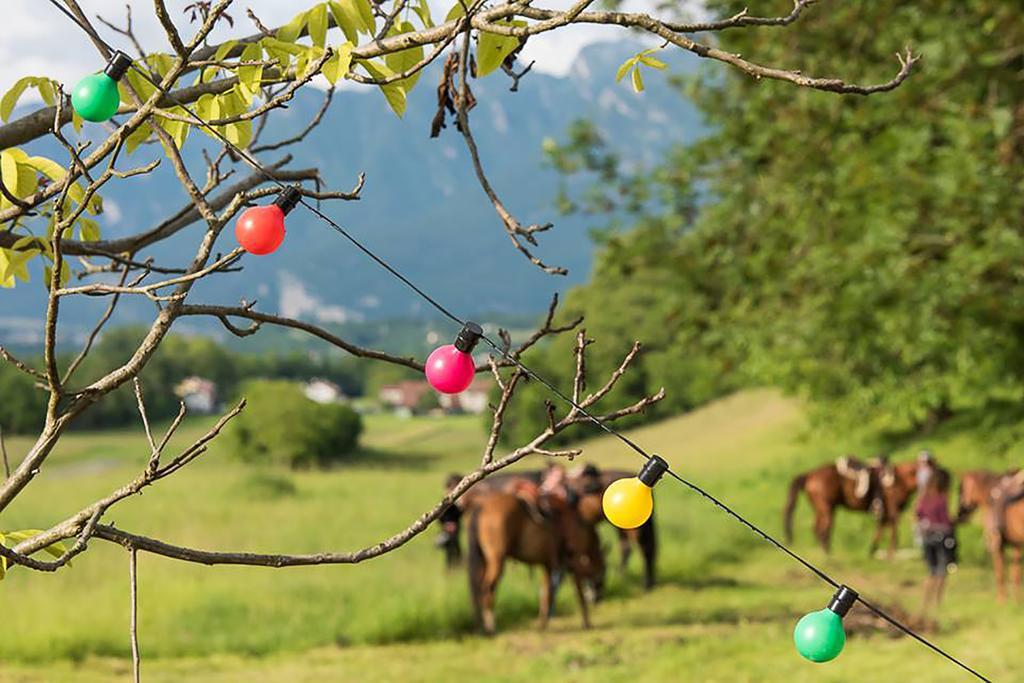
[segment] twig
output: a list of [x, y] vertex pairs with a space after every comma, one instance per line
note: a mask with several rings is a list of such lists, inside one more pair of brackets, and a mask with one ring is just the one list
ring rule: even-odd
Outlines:
[[137, 574], [137, 551], [133, 546], [129, 548], [130, 611], [130, 633], [133, 668], [133, 683], [140, 683], [141, 679], [140, 671], [141, 665], [138, 638], [138, 597]]
[[[82, 349], [69, 365], [62, 379], [62, 384], [66, 386], [69, 380], [89, 353], [100, 331], [112, 315], [114, 310], [118, 303], [121, 295], [120, 293], [115, 293], [100, 319], [92, 329]], [[125, 266], [122, 271], [118, 285], [124, 287], [129, 271], [129, 267]]]
[[2, 454], [3, 462], [5, 473], [5, 478], [10, 478], [10, 468], [3, 427], [4, 426], [0, 425], [0, 454]]

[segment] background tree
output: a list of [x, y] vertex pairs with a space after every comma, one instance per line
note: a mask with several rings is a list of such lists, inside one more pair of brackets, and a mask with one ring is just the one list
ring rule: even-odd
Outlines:
[[[679, 86], [706, 114], [710, 135], [690, 147], [668, 150], [661, 165], [635, 174], [620, 167], [612, 147], [582, 123], [560, 144], [548, 144], [550, 160], [578, 187], [580, 179], [594, 182], [588, 189], [567, 195], [573, 210], [616, 211], [614, 226], [631, 222], [630, 231], [605, 231], [592, 283], [568, 297], [568, 310], [587, 315], [589, 328], [603, 336], [607, 325], [651, 331], [641, 369], [649, 363], [673, 390], [672, 407], [687, 407], [741, 384], [778, 385], [810, 399], [820, 422], [842, 430], [863, 429], [886, 438], [927, 430], [952, 417], [1008, 428], [1020, 423], [1023, 385], [1019, 270], [1024, 206], [1024, 92], [1021, 24], [1005, 3], [978, 1], [924, 5], [886, 1], [847, 3], [803, 20], [799, 31], [722, 33], [723, 49], [780, 60], [795, 53], [813, 71], [839, 69], [855, 53], [869, 78], [885, 56], [910, 41], [919, 47], [929, 75], [883, 98], [836, 98], [757, 81], [715, 67]], [[737, 2], [714, 2], [713, 8], [724, 15], [743, 9]], [[1016, 436], [1002, 429], [997, 446]]]

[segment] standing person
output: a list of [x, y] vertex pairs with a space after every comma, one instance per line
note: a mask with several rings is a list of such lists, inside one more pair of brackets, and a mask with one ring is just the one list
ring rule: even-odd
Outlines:
[[953, 525], [949, 514], [948, 501], [950, 478], [948, 473], [935, 467], [928, 478], [916, 506], [917, 525], [922, 539], [924, 558], [929, 574], [925, 581], [924, 600], [920, 621], [925, 622], [931, 611], [937, 611], [942, 599], [947, 575], [951, 568], [955, 569], [956, 555], [956, 543]]
[[926, 489], [928, 481], [937, 469], [934, 456], [931, 451], [927, 449], [922, 449], [917, 456], [917, 465], [916, 476], [918, 491], [922, 492]]

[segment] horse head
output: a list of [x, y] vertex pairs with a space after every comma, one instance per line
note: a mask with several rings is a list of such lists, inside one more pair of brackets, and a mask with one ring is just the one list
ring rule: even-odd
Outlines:
[[873, 467], [880, 491], [880, 500], [882, 507], [882, 517], [889, 519], [896, 518], [906, 506], [917, 487], [916, 475], [918, 464], [912, 461], [900, 463], [893, 465], [886, 461], [882, 461]]
[[999, 477], [996, 473], [985, 470], [976, 470], [964, 473], [961, 477], [958, 498], [958, 509], [956, 517], [956, 524], [964, 522], [980, 507], [985, 508], [989, 507], [992, 490], [998, 481]]

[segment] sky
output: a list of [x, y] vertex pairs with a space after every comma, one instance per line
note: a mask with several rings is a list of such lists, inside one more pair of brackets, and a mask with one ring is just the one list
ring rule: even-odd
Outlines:
[[[47, 76], [71, 85], [84, 74], [102, 68], [94, 48], [80, 29], [45, 0], [2, 0], [4, 18], [8, 28], [0, 45], [0, 93], [6, 92], [17, 79], [25, 75]], [[536, 60], [534, 69], [556, 75], [566, 74], [581, 47], [594, 42], [621, 39], [623, 28], [581, 24], [531, 38], [523, 52], [525, 61]], [[152, 0], [79, 0], [80, 7], [93, 19], [98, 15], [118, 25], [123, 25], [126, 3], [133, 7], [135, 31], [144, 47], [156, 51], [168, 51], [163, 32], [152, 13]], [[223, 28], [214, 33], [214, 40], [253, 33], [256, 29], [245, 13], [250, 7], [266, 26], [276, 26], [285, 23], [298, 12], [315, 4], [315, 0], [236, 0], [229, 13], [235, 21], [235, 29]], [[181, 10], [193, 0], [168, 0], [167, 4], [182, 33], [187, 36], [190, 32], [187, 19]], [[95, 22], [104, 39], [116, 47], [128, 48], [127, 39]], [[436, 19], [444, 17], [453, 0], [429, 0]], [[552, 0], [543, 6], [559, 9], [569, 5], [571, 0]], [[649, 4], [648, 0], [633, 0], [624, 6], [629, 10]]]

